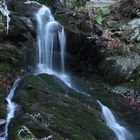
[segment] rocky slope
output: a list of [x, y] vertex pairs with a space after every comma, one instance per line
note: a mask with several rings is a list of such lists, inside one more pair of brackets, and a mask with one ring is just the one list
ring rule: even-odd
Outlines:
[[[99, 2], [100, 1], [93, 0], [89, 2], [85, 2], [81, 4], [76, 0], [72, 2], [74, 3], [68, 2], [57, 2], [51, 6], [55, 9], [54, 14], [59, 21], [64, 25], [67, 30], [68, 42], [68, 46], [67, 51], [69, 54], [67, 59], [69, 67], [73, 72], [78, 73], [82, 75], [89, 76], [95, 74], [95, 73], [103, 77], [106, 81], [112, 83], [110, 84], [126, 85], [125, 83], [136, 90], [139, 95], [139, 90], [138, 86], [134, 87], [133, 86], [134, 85], [138, 85], [139, 82], [139, 59], [140, 55], [139, 48], [140, 41], [139, 39], [140, 35], [139, 30], [140, 25], [139, 14], [140, 2], [138, 1], [126, 0], [128, 1], [119, 0], [121, 1], [114, 1], [112, 0], [108, 1], [104, 0]], [[132, 86], [131, 82], [132, 80], [134, 83]]]
[[[107, 127], [100, 113], [100, 109], [96, 101], [98, 99], [112, 109], [118, 120], [132, 132], [137, 140], [140, 139], [140, 126], [139, 122], [140, 114], [139, 110], [140, 106], [139, 98], [140, 90], [139, 83], [140, 85], [140, 72], [139, 31], [140, 23], [139, 18], [139, 1], [128, 0], [126, 1], [111, 1], [107, 4], [106, 1], [97, 4], [96, 0], [89, 1], [83, 0], [80, 1], [76, 0], [67, 1], [51, 0], [41, 0], [41, 2], [50, 6], [56, 19], [63, 25], [64, 25], [67, 36], [67, 45], [66, 56], [67, 68], [71, 73], [80, 77], [84, 77], [82, 82], [79, 80], [82, 86], [87, 88], [92, 97], [90, 98], [75, 92], [66, 87], [64, 84], [55, 77], [46, 75], [41, 75], [37, 76], [33, 75], [24, 78], [16, 93], [16, 95], [14, 99], [18, 105], [18, 109], [15, 116], [10, 125], [10, 140], [41, 139], [64, 139], [105, 140], [115, 140], [115, 136]], [[40, 5], [34, 3], [25, 5], [24, 0], [9, 0], [8, 7], [11, 13], [10, 15], [11, 19], [9, 28], [9, 32], [7, 35], [6, 20], [4, 16], [0, 21], [0, 102], [0, 120], [6, 117], [6, 103], [4, 99], [9, 86], [21, 71], [32, 71], [32, 67], [34, 66], [34, 54], [36, 38], [36, 21], [33, 13], [35, 13], [40, 7]], [[98, 79], [99, 77], [105, 80], [105, 83]], [[3, 77], [7, 77], [6, 83]], [[4, 127], [0, 125], [0, 131]], [[129, 12], [130, 8], [133, 12]], [[98, 75], [98, 78], [93, 75]]]
[[[36, 76], [32, 75], [28, 76], [24, 78], [19, 87], [16, 93], [14, 100], [18, 105], [18, 109], [15, 118], [12, 122], [10, 126], [10, 136], [11, 140], [13, 139], [22, 140], [27, 139], [31, 140], [32, 138], [36, 139], [46, 139], [49, 135], [50, 139], [62, 140], [67, 139], [74, 140], [78, 139], [82, 140], [98, 140], [96, 139], [103, 140], [115, 140], [114, 134], [107, 128], [103, 118], [102, 117], [98, 103], [95, 101], [98, 99], [102, 101], [113, 109], [116, 113], [118, 117], [119, 121], [123, 122], [124, 119], [126, 123], [125, 126], [129, 125], [128, 127], [135, 136], [137, 140], [139, 139], [139, 113], [133, 110], [126, 104], [122, 102], [124, 98], [114, 95], [106, 90], [100, 85], [94, 85], [90, 85], [82, 81], [79, 81], [82, 87], [86, 85], [87, 89], [92, 86], [93, 90], [89, 91], [91, 97], [86, 96], [76, 92], [70, 89], [61, 81], [57, 77], [44, 74]], [[133, 121], [133, 117], [135, 117], [135, 122]]]

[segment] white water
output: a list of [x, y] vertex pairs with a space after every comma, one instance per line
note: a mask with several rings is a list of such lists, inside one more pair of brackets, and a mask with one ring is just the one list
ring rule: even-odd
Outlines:
[[8, 102], [7, 107], [7, 112], [6, 123], [4, 133], [4, 137], [0, 137], [0, 140], [7, 140], [8, 136], [8, 130], [9, 124], [12, 118], [14, 118], [14, 113], [16, 109], [16, 105], [12, 100], [15, 93], [15, 91], [17, 87], [18, 86], [21, 79], [20, 78], [16, 79], [16, 80], [7, 97], [6, 98], [7, 104]]
[[134, 140], [133, 136], [131, 135], [129, 131], [118, 123], [110, 109], [104, 105], [99, 101], [97, 101], [99, 104], [102, 110], [103, 115], [106, 123], [109, 128], [114, 132], [117, 138], [117, 140]]
[[[45, 6], [42, 6], [36, 14], [37, 19], [38, 23], [38, 27], [37, 46], [37, 64], [35, 72], [38, 74], [41, 73], [46, 73], [51, 75], [55, 75], [63, 81], [67, 86], [76, 91], [87, 96], [90, 96], [90, 94], [88, 94], [76, 88], [77, 87], [72, 84], [72, 81], [68, 75], [66, 74], [65, 70], [64, 51], [65, 53], [66, 40], [65, 36], [64, 29], [57, 21], [55, 21], [54, 17], [53, 17], [49, 8]], [[132, 140], [134, 139], [132, 135], [129, 132], [129, 131], [119, 124], [117, 122], [111, 111], [105, 106], [98, 101], [102, 109], [103, 114], [105, 118], [105, 120], [110, 129], [114, 131], [118, 140]], [[53, 58], [56, 51], [58, 48], [58, 46], [59, 46], [60, 55], [57, 59], [59, 59], [59, 66], [55, 67], [53, 66], [57, 65], [55, 63], [56, 59]], [[60, 45], [58, 45], [58, 43], [59, 42]]]
[[[37, 58], [36, 60], [37, 64], [35, 71], [35, 73], [39, 74], [42, 73], [46, 73], [50, 75], [54, 75], [61, 79], [67, 86], [78, 92], [87, 96], [91, 96], [90, 95], [86, 93], [79, 90], [72, 85], [72, 82], [69, 76], [66, 74], [65, 69], [65, 59], [64, 59], [66, 43], [66, 39], [64, 29], [62, 25], [61, 25], [56, 21], [55, 20], [49, 8], [43, 5], [42, 6], [36, 14], [37, 22], [38, 22], [37, 37], [37, 52], [36, 50]], [[54, 56], [58, 53], [57, 57]], [[56, 61], [58, 62], [56, 65]], [[59, 49], [59, 54], [58, 52]]]
[[62, 32], [60, 33], [59, 31], [59, 37], [61, 49], [61, 58], [62, 70], [63, 74], [65, 72], [65, 68], [64, 57], [65, 48], [66, 44], [66, 40], [65, 35], [64, 28], [62, 28]]
[[59, 71], [63, 73], [64, 73], [64, 61], [65, 39], [65, 35], [63, 27], [56, 21], [55, 20], [51, 13], [50, 9], [47, 7], [43, 5], [39, 10], [36, 15], [37, 20], [38, 24], [37, 37], [37, 67], [36, 72], [45, 72], [49, 73], [49, 71], [55, 72]]
[[5, 16], [7, 19], [7, 35], [8, 33], [10, 20], [11, 19], [9, 15], [10, 15], [10, 12], [7, 7], [5, 0], [3, 0], [3, 2], [0, 6], [0, 10], [3, 16]]

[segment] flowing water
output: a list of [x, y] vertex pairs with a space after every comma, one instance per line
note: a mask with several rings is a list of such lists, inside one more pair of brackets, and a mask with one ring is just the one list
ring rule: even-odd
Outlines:
[[99, 104], [102, 110], [103, 115], [106, 123], [109, 128], [114, 132], [118, 140], [134, 140], [133, 136], [131, 135], [129, 131], [118, 123], [110, 109], [104, 105], [99, 101], [97, 101]]
[[[51, 75], [55, 75], [59, 78], [69, 87], [78, 92], [87, 96], [91, 96], [90, 95], [78, 89], [73, 85], [72, 86], [72, 82], [69, 76], [66, 74], [65, 69], [65, 65], [64, 56], [65, 52], [66, 40], [65, 36], [64, 29], [57, 21], [55, 21], [54, 17], [53, 17], [49, 8], [45, 6], [42, 6], [39, 10], [36, 15], [38, 23], [37, 49], [37, 63], [36, 72], [39, 73], [46, 73]], [[102, 110], [106, 123], [111, 130], [115, 133], [118, 140], [133, 140], [133, 136], [129, 133], [129, 131], [119, 124], [117, 122], [114, 116], [110, 110], [100, 102], [98, 101], [102, 109]], [[55, 59], [55, 54], [58, 49], [60, 52], [58, 57], [57, 55], [57, 59]], [[59, 60], [57, 67], [54, 66], [56, 66], [56, 62], [54, 61]]]
[[[76, 88], [72, 83], [72, 81], [65, 71], [65, 61], [64, 57], [65, 53], [66, 39], [64, 29], [53, 17], [49, 8], [43, 5], [42, 6], [36, 14], [37, 22], [38, 22], [37, 39], [37, 46], [36, 55], [37, 53], [36, 60], [36, 68], [35, 72], [38, 73], [45, 73], [53, 75], [55, 75], [59, 78], [69, 87], [78, 92], [87, 96], [91, 96], [90, 95]], [[117, 122], [113, 114], [108, 107], [104, 106], [99, 100], [98, 102], [101, 107], [104, 118], [107, 125], [115, 134], [118, 140], [134, 140], [133, 136], [131, 135], [129, 131], [118, 123]], [[14, 118], [14, 114], [16, 109], [16, 105], [12, 100], [16, 90], [20, 82], [21, 78], [18, 78], [15, 82], [8, 95], [6, 99], [7, 103], [8, 103], [7, 108], [7, 112], [6, 123], [3, 137], [0, 137], [0, 140], [7, 140], [8, 138], [8, 130], [9, 124], [12, 118]], [[7, 17], [7, 31], [8, 33], [10, 19], [9, 15], [10, 13], [7, 8], [5, 1], [4, 0], [3, 5], [0, 5], [0, 11], [1, 11], [3, 15]], [[27, 1], [26, 4], [37, 3], [34, 1]]]
[[3, 16], [5, 16], [7, 19], [7, 35], [8, 33], [10, 20], [11, 19], [10, 16], [10, 12], [7, 7], [5, 0], [3, 0], [3, 1], [0, 5], [0, 10]]
[[37, 46], [36, 55], [37, 53], [36, 60], [37, 65], [36, 68], [35, 73], [46, 73], [52, 75], [54, 75], [61, 79], [67, 86], [80, 93], [85, 95], [90, 96], [90, 95], [77, 89], [73, 84], [70, 78], [66, 73], [65, 68], [65, 55], [66, 39], [64, 29], [62, 25], [61, 25], [56, 21], [55, 20], [49, 8], [43, 5], [42, 6], [36, 14], [37, 21], [38, 25], [37, 34]]
[[39, 73], [50, 73], [59, 72], [64, 73], [65, 69], [64, 68], [64, 60], [65, 42], [65, 37], [64, 28], [56, 21], [55, 20], [51, 13], [50, 9], [47, 7], [43, 5], [39, 10], [36, 15], [37, 20], [38, 24], [37, 35], [37, 61], [36, 59], [37, 65], [36, 72]]
[[4, 136], [2, 137], [0, 137], [0, 140], [7, 140], [8, 138], [8, 130], [9, 124], [12, 118], [14, 118], [14, 114], [16, 109], [16, 105], [12, 100], [16, 90], [19, 84], [21, 79], [19, 77], [17, 80], [16, 78], [15, 84], [14, 82], [13, 86], [10, 91], [7, 97], [6, 98], [7, 104], [8, 102], [7, 107], [7, 112], [6, 123], [4, 132]]

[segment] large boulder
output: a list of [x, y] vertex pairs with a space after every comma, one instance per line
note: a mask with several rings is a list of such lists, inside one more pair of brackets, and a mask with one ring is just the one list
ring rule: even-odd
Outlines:
[[100, 72], [104, 77], [106, 79], [112, 82], [113, 83], [117, 83], [130, 80], [132, 78], [133, 74], [133, 73], [140, 64], [140, 58], [139, 54], [135, 54], [131, 53], [127, 55], [119, 55], [107, 57], [102, 61], [100, 63], [98, 67]]
[[47, 75], [45, 74], [36, 76], [34, 75], [26, 77], [21, 81], [20, 88], [18, 88], [17, 92], [14, 98], [15, 102], [17, 103], [19, 108], [16, 113], [15, 119], [11, 122], [10, 127], [10, 134], [9, 132], [10, 139], [18, 140], [29, 139], [41, 139], [51, 137], [56, 140], [60, 139], [68, 139], [72, 140], [77, 139], [83, 140], [87, 139], [94, 140], [100, 139], [101, 140], [114, 140], [114, 136], [113, 136], [111, 131], [107, 128], [105, 124], [101, 119], [97, 102], [94, 99], [76, 92], [70, 89], [61, 81], [56, 77]]
[[6, 19], [4, 16], [1, 20], [0, 33], [0, 42], [1, 40], [0, 49], [1, 52], [0, 57], [0, 66], [1, 72], [5, 72], [5, 73], [13, 71], [27, 68], [27, 66], [33, 65], [34, 61], [33, 55], [33, 51], [35, 39], [35, 31], [33, 28], [34, 23], [33, 21], [32, 23], [30, 18], [33, 13], [39, 9], [40, 5], [36, 3], [26, 4], [25, 1], [9, 1], [8, 4], [8, 8], [10, 11], [10, 16], [9, 29], [7, 33], [7, 30]]

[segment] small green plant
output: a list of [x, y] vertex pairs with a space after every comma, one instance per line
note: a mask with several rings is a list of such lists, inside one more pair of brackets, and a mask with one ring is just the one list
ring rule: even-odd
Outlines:
[[98, 24], [101, 24], [102, 20], [103, 22], [103, 17], [109, 14], [110, 14], [110, 13], [112, 9], [109, 7], [103, 7], [99, 9], [98, 9], [95, 15], [95, 19]]
[[90, 20], [94, 20], [99, 24], [101, 24], [102, 20], [103, 22], [103, 17], [109, 14], [111, 14], [109, 13], [113, 10], [109, 7], [107, 7], [95, 8], [91, 7], [93, 6], [87, 5], [86, 4], [85, 9], [88, 13]]

